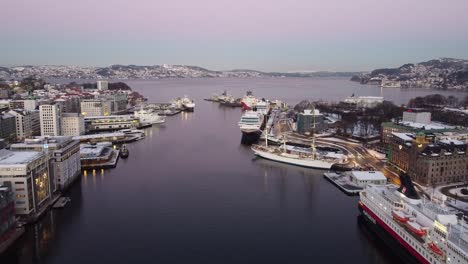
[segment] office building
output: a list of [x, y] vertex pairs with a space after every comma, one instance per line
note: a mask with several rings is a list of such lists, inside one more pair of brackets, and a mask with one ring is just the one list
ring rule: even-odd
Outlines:
[[[8, 113], [16, 117], [16, 137], [18, 141], [20, 141], [33, 136], [40, 132], [40, 127], [33, 126], [36, 124], [33, 124], [35, 120], [39, 119], [39, 112], [37, 111], [32, 111], [21, 109], [17, 109], [13, 110], [10, 110]], [[39, 131], [36, 130], [39, 129]]]
[[111, 102], [105, 99], [86, 99], [81, 101], [80, 105], [81, 111], [83, 116], [87, 117], [98, 116], [107, 116], [111, 114], [112, 108]]
[[48, 169], [48, 158], [46, 154], [42, 152], [32, 151], [13, 151], [2, 149], [0, 152], [0, 185], [4, 185], [11, 186], [11, 190], [14, 192], [15, 202], [15, 208], [16, 214], [25, 217], [34, 217], [48, 206], [51, 198], [51, 184]]
[[51, 181], [52, 191], [62, 190], [67, 188], [71, 183], [79, 177], [81, 169], [79, 148], [80, 144], [79, 140], [73, 140], [72, 137], [61, 136], [59, 137], [39, 137], [32, 139], [26, 139], [24, 143], [14, 144], [11, 145], [11, 150], [16, 151], [32, 151], [43, 152], [47, 154], [49, 158], [49, 169]]
[[61, 113], [59, 107], [56, 105], [42, 105], [38, 108], [40, 108], [40, 122], [41, 136], [60, 136], [61, 132]]
[[84, 134], [85, 130], [84, 119], [82, 115], [78, 113], [62, 113], [62, 135], [65, 136], [79, 136]]
[[8, 142], [13, 142], [16, 138], [16, 120], [15, 116], [7, 112], [1, 112], [0, 115], [0, 138], [4, 139]]

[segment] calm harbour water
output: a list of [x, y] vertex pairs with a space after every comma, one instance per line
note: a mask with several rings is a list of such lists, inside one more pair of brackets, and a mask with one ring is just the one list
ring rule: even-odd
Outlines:
[[[241, 113], [240, 109], [224, 108], [201, 99], [226, 90], [237, 96], [242, 96], [248, 89], [260, 97], [283, 100], [291, 104], [307, 99], [341, 100], [353, 93], [357, 95], [380, 95], [380, 88], [360, 85], [343, 79], [197, 79], [138, 81], [126, 81], [132, 88], [148, 97], [150, 102], [165, 102], [172, 98], [186, 94], [195, 99], [197, 105], [194, 113], [185, 113], [167, 118], [166, 124], [146, 129], [147, 139], [128, 145], [130, 156], [127, 160], [120, 160], [117, 169], [89, 172], [68, 191], [72, 201], [64, 210], [53, 210], [28, 230], [17, 246], [1, 259], [0, 263], [234, 263], [399, 263], [399, 259], [379, 240], [358, 223], [357, 197], [348, 197], [323, 178], [322, 171], [294, 167], [254, 158], [248, 146], [241, 145], [241, 134], [237, 126]], [[386, 89], [383, 96], [399, 104], [405, 103], [414, 96], [428, 94], [435, 91]]]

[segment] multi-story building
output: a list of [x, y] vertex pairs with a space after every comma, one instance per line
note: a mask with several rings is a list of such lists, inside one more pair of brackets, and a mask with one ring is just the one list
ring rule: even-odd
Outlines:
[[48, 157], [44, 152], [30, 151], [21, 152], [2, 149], [0, 152], [0, 185], [6, 185], [10, 186], [15, 196], [15, 206], [16, 214], [25, 217], [34, 217], [47, 207], [51, 198], [51, 184], [48, 169]]
[[10, 101], [10, 109], [17, 109], [32, 110], [36, 110], [37, 106], [37, 101], [34, 99], [26, 99], [22, 100], [14, 100]]
[[111, 102], [105, 99], [84, 99], [86, 100], [82, 100], [80, 105], [81, 111], [83, 116], [87, 117], [98, 116], [107, 116], [111, 114], [112, 106]]
[[24, 143], [16, 144], [11, 144], [11, 150], [18, 151], [37, 151], [46, 153], [49, 157], [49, 169], [52, 186], [51, 190], [54, 191], [66, 189], [71, 183], [79, 177], [81, 170], [79, 148], [80, 150], [80, 144], [79, 140], [74, 140], [70, 137], [61, 136], [59, 137], [39, 137], [32, 139], [26, 139]]
[[82, 115], [78, 113], [62, 113], [62, 135], [65, 136], [79, 136], [84, 134], [85, 130], [84, 119]]
[[108, 90], [108, 81], [100, 80], [101, 81], [97, 81], [97, 89], [102, 91], [107, 90]]
[[[16, 137], [18, 141], [20, 141], [26, 138], [31, 137], [35, 135], [40, 132], [40, 127], [34, 127], [33, 123], [35, 122], [33, 121], [39, 119], [39, 112], [35, 110], [36, 111], [32, 111], [21, 109], [16, 109], [14, 110], [10, 110], [9, 113], [10, 114], [16, 117]], [[39, 131], [36, 130], [39, 129]]]
[[388, 162], [395, 166], [399, 169], [405, 172], [409, 170], [410, 164], [410, 157], [412, 149], [412, 143], [415, 138], [413, 134], [409, 133], [396, 133], [394, 132], [391, 139], [388, 147], [388, 151], [387, 156]]
[[465, 183], [468, 179], [468, 160], [467, 145], [461, 141], [453, 140], [443, 140], [435, 144], [414, 144], [412, 155], [410, 159], [411, 166], [409, 168], [408, 174], [418, 183], [428, 187], [452, 183]]
[[40, 111], [38, 110], [33, 110], [32, 113], [31, 118], [32, 122], [32, 126], [33, 136], [40, 136], [41, 134], [40, 117]]
[[0, 246], [4, 242], [6, 242], [15, 231], [16, 227], [15, 210], [15, 202], [14, 195], [11, 189], [11, 186], [1, 185], [0, 183]]
[[427, 125], [431, 123], [431, 113], [429, 112], [414, 112], [410, 110], [403, 112], [403, 116], [402, 121], [405, 122], [410, 122], [414, 123], [425, 124]]
[[114, 116], [100, 116], [86, 117], [86, 115], [84, 119], [85, 123], [85, 129], [87, 132], [108, 131], [118, 130], [131, 128], [135, 128], [139, 127], [139, 119], [131, 115], [116, 115]]
[[299, 113], [297, 116], [297, 132], [303, 134], [312, 132], [314, 129], [314, 121], [315, 123], [315, 131], [313, 132], [319, 132], [325, 130], [327, 127], [324, 116], [320, 113], [318, 109], [310, 110], [306, 109], [303, 113]]
[[0, 114], [0, 138], [2, 138], [9, 142], [15, 141], [16, 137], [16, 120], [15, 116], [7, 112], [3, 112], [1, 113]]
[[106, 94], [101, 97], [104, 99], [106, 99], [111, 102], [111, 114], [116, 114], [125, 113], [127, 110], [128, 101], [128, 97], [127, 93], [121, 92], [114, 92], [110, 94]]
[[42, 105], [38, 108], [40, 108], [40, 122], [41, 136], [60, 136], [61, 132], [61, 113], [59, 107], [56, 105]]

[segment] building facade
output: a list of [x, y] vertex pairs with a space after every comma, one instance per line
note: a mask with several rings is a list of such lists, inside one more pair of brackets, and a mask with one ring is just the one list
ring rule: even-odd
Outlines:
[[[462, 142], [456, 144], [448, 143], [441, 141], [436, 144], [424, 145], [419, 145], [420, 151], [415, 151], [411, 160], [411, 165], [409, 169], [408, 174], [418, 183], [428, 187], [454, 183], [466, 183], [468, 180], [468, 162], [467, 145]], [[419, 147], [413, 146], [416, 150]]]
[[103, 91], [108, 90], [108, 81], [100, 80], [101, 81], [97, 81], [97, 89]]
[[402, 121], [405, 122], [410, 122], [422, 124], [430, 124], [431, 122], [431, 113], [429, 112], [420, 112], [407, 111], [403, 112], [403, 117]]
[[82, 115], [78, 113], [63, 113], [62, 116], [62, 135], [65, 136], [79, 136], [84, 134], [85, 132], [84, 119]]
[[15, 210], [15, 202], [14, 195], [10, 187], [12, 186], [0, 185], [0, 246], [4, 242], [8, 240], [11, 234], [15, 232], [16, 227]]
[[61, 113], [59, 107], [56, 105], [41, 105], [40, 108], [40, 124], [41, 136], [60, 136], [61, 132]]
[[48, 169], [48, 156], [41, 152], [31, 151], [20, 152], [2, 149], [0, 152], [0, 185], [9, 185], [15, 196], [15, 208], [16, 214], [25, 217], [33, 217], [48, 206], [51, 198], [51, 184]]
[[12, 100], [10, 103], [10, 109], [22, 109], [32, 111], [32, 110], [36, 110], [37, 106], [37, 101], [34, 99], [25, 99], [23, 100]]
[[51, 181], [51, 190], [54, 192], [58, 190], [63, 190], [69, 187], [79, 176], [81, 171], [80, 156], [79, 149], [80, 151], [80, 144], [79, 140], [74, 140], [70, 137], [60, 136], [62, 137], [39, 137], [32, 139], [26, 139], [24, 143], [16, 144], [11, 145], [11, 150], [18, 151], [38, 151], [46, 153], [49, 158], [49, 169]]
[[7, 142], [11, 142], [15, 140], [16, 138], [16, 120], [15, 116], [7, 112], [4, 112], [0, 113], [0, 138], [4, 138]]
[[139, 126], [139, 119], [134, 117], [133, 115], [116, 115], [114, 116], [102, 116], [86, 117], [84, 118], [85, 122], [85, 129], [87, 132], [110, 131], [125, 129], [131, 128], [135, 128]]
[[313, 110], [309, 110], [305, 109], [303, 113], [299, 113], [297, 116], [297, 132], [302, 134], [309, 133], [313, 131], [314, 131], [314, 124], [315, 126], [315, 132], [320, 132], [326, 129], [327, 127], [326, 125], [324, 116], [320, 113], [318, 109]]
[[80, 105], [81, 111], [83, 116], [87, 117], [92, 116], [106, 116], [110, 115], [112, 110], [111, 107], [112, 107], [111, 102], [105, 99], [86, 99], [81, 101]]
[[39, 111], [32, 111], [21, 109], [16, 109], [9, 111], [10, 114], [15, 116], [16, 120], [16, 137], [18, 141], [20, 141], [38, 134], [40, 132], [40, 128], [33, 122], [39, 118]]

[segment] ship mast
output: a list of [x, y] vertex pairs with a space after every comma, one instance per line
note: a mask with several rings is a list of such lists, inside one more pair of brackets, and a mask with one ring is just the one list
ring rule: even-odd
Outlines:
[[315, 161], [316, 157], [316, 153], [315, 138], [316, 123], [315, 116], [315, 107], [314, 105], [312, 109], [313, 113], [313, 129], [312, 146], [311, 144], [312, 152], [312, 157]]

